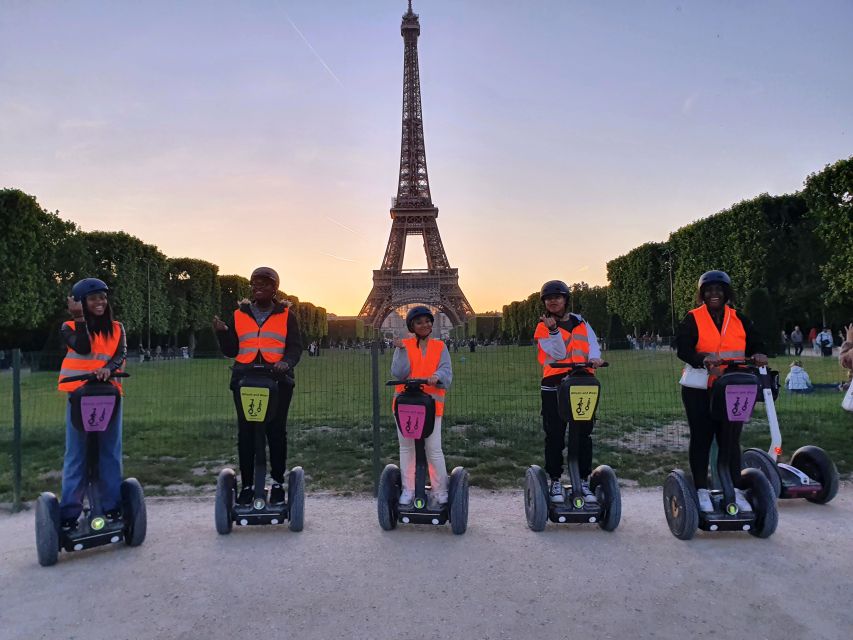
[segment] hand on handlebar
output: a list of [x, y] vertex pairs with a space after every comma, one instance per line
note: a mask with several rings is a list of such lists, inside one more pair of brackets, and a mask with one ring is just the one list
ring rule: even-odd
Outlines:
[[103, 367], [105, 368], [100, 368], [93, 371], [93, 375], [94, 375], [96, 379], [103, 382], [108, 380], [112, 373], [110, 369]]
[[600, 358], [591, 358], [589, 361], [592, 366], [596, 368], [597, 368], [601, 367], [604, 363], [604, 361]]
[[435, 386], [438, 384], [439, 380], [438, 376], [434, 375], [427, 377], [428, 384], [431, 386]]
[[757, 353], [752, 356], [752, 359], [756, 366], [762, 367], [763, 366], [767, 366], [768, 362], [768, 358], [766, 354]]
[[290, 369], [289, 364], [288, 364], [282, 360], [277, 362], [273, 366], [273, 370], [278, 373], [283, 373]]

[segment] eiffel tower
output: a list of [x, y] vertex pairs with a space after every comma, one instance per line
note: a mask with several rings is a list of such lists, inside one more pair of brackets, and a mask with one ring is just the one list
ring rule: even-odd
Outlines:
[[[413, 12], [410, 0], [407, 13], [402, 16], [401, 33], [404, 40], [404, 63], [401, 154], [397, 197], [392, 199], [391, 212], [392, 228], [381, 268], [373, 271], [373, 287], [359, 314], [365, 321], [378, 329], [386, 317], [399, 307], [414, 303], [427, 304], [445, 314], [455, 326], [462, 324], [474, 311], [458, 284], [458, 270], [450, 266], [437, 226], [438, 209], [432, 202], [428, 179], [424, 139], [417, 48], [417, 42], [420, 32], [419, 16]], [[427, 263], [427, 270], [402, 270], [406, 240], [409, 235], [422, 236]]]

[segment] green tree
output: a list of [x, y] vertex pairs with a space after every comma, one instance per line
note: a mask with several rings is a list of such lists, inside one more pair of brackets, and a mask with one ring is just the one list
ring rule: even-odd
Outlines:
[[177, 343], [178, 334], [186, 332], [190, 351], [195, 353], [197, 332], [204, 329], [211, 331], [210, 326], [213, 315], [220, 313], [220, 288], [218, 278], [218, 266], [202, 260], [187, 258], [168, 259], [168, 287], [169, 299], [172, 306], [172, 314], [170, 320], [170, 329]]
[[743, 306], [744, 312], [753, 324], [754, 329], [761, 339], [765, 346], [766, 355], [772, 356], [780, 353], [780, 342], [781, 331], [777, 322], [774, 305], [771, 296], [766, 288], [754, 288], [747, 293]]
[[849, 304], [853, 296], [853, 214], [853, 156], [827, 166], [823, 171], [809, 175], [805, 182], [804, 194], [812, 217], [816, 224], [816, 234], [826, 251], [820, 269], [825, 289], [825, 300], [828, 304], [845, 303]]
[[220, 306], [219, 317], [228, 324], [231, 324], [231, 319], [234, 311], [242, 300], [250, 298], [251, 293], [251, 289], [249, 280], [239, 275], [226, 275], [218, 277], [220, 292]]

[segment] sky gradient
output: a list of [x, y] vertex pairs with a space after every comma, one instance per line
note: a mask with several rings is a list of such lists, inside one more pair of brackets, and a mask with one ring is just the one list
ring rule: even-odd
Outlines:
[[[429, 181], [446, 252], [475, 311], [488, 311], [525, 296], [549, 278], [606, 284], [605, 262], [645, 242], [665, 240], [670, 231], [763, 192], [782, 194], [799, 190], [806, 175], [853, 153], [853, 37], [853, 2], [626, 2], [413, 0], [422, 25], [419, 53]], [[357, 314], [371, 288], [372, 270], [380, 266], [390, 230], [389, 208], [399, 169], [403, 44], [399, 29], [404, 0], [281, 2], [65, 2], [0, 0], [0, 186], [22, 189], [86, 230], [124, 230], [160, 248], [167, 256], [201, 258], [220, 265], [220, 273], [248, 275], [259, 263], [278, 268], [284, 290], [342, 315]], [[425, 266], [420, 241], [407, 252], [406, 267]]]

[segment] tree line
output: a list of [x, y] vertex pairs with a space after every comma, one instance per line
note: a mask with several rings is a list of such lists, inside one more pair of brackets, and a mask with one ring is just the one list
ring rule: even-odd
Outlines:
[[[82, 231], [76, 224], [42, 208], [34, 197], [16, 189], [1, 189], [0, 194], [0, 324], [0, 348], [59, 349], [58, 326], [67, 319], [66, 298], [73, 283], [82, 277], [99, 277], [111, 288], [110, 301], [116, 317], [124, 324], [130, 346], [171, 345], [210, 350], [217, 348], [210, 324], [214, 313], [227, 320], [241, 299], [247, 298], [250, 292], [248, 278], [236, 275], [219, 275], [218, 265], [199, 259], [166, 257], [158, 248], [124, 232]], [[327, 335], [326, 310], [280, 291], [279, 298], [291, 301], [306, 343]]]
[[[573, 284], [571, 304], [588, 319], [598, 335], [606, 337], [613, 347], [624, 342], [627, 334], [671, 336], [683, 316], [694, 307], [698, 278], [705, 270], [722, 269], [731, 275], [738, 298], [735, 303], [752, 319], [771, 353], [780, 346], [781, 331], [789, 332], [798, 324], [805, 334], [811, 326], [839, 326], [853, 319], [853, 157], [837, 162], [807, 177], [802, 192], [777, 196], [762, 194], [672, 232], [666, 242], [648, 242], [607, 263], [608, 287], [590, 287], [584, 283]], [[524, 299], [504, 306], [501, 328], [505, 340], [529, 341], [542, 310], [538, 291]]]

